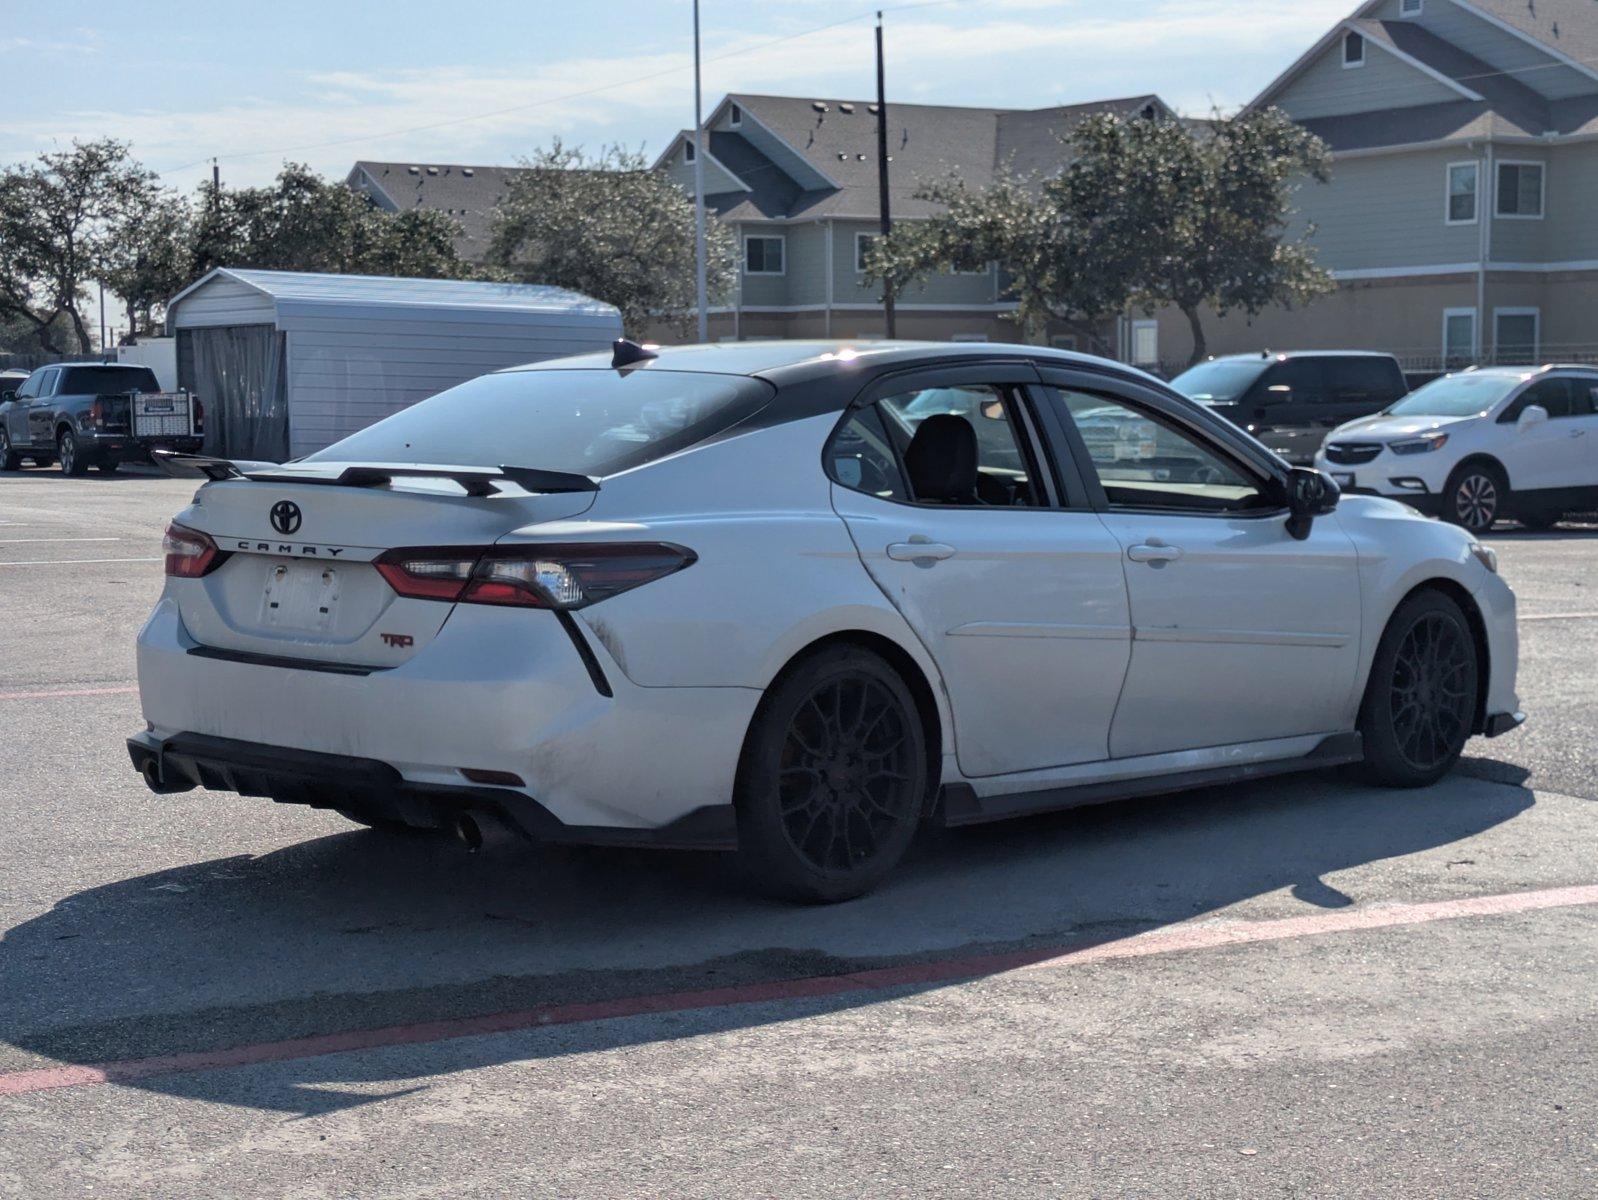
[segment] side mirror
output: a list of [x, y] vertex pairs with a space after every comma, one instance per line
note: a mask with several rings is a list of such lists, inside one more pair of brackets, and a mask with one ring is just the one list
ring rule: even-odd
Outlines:
[[1316, 517], [1327, 515], [1335, 510], [1341, 498], [1341, 488], [1325, 473], [1309, 467], [1294, 467], [1288, 477], [1286, 486], [1289, 517], [1286, 528], [1295, 539], [1304, 540], [1309, 536]]
[[1542, 406], [1533, 404], [1527, 406], [1521, 413], [1517, 421], [1517, 432], [1524, 433], [1545, 423], [1549, 420], [1548, 411]]

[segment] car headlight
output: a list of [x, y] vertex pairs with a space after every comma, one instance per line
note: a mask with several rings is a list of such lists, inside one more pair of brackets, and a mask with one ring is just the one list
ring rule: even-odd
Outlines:
[[1414, 455], [1438, 450], [1448, 442], [1449, 434], [1441, 432], [1390, 443], [1388, 448], [1396, 455]]
[[1469, 548], [1472, 555], [1490, 572], [1497, 574], [1498, 570], [1498, 556], [1495, 550], [1474, 541]]

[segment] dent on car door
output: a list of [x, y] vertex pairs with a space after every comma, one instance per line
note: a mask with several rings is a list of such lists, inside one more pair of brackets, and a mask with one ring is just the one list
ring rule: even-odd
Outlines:
[[1360, 590], [1355, 548], [1334, 517], [1317, 520], [1303, 541], [1291, 536], [1268, 479], [1199, 430], [1181, 426], [1157, 407], [1062, 386], [1048, 392], [1060, 419], [1076, 430], [1110, 410], [1157, 431], [1135, 457], [1110, 457], [1081, 440], [1077, 448], [1099, 488], [1104, 521], [1123, 550], [1134, 634], [1130, 666], [1111, 730], [1111, 753], [1118, 758], [1336, 732], [1350, 728], [1360, 640]]
[[826, 452], [836, 510], [847, 523], [867, 569], [937, 662], [950, 700], [958, 762], [964, 775], [983, 777], [1105, 759], [1111, 720], [1130, 653], [1130, 623], [1119, 546], [1093, 512], [1063, 503], [1042, 473], [1022, 385], [1028, 372], [995, 368], [983, 373], [953, 372], [891, 383], [846, 418]]

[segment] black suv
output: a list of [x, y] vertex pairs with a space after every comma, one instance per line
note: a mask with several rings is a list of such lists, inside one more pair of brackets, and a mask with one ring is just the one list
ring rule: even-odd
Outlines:
[[1378, 413], [1410, 391], [1397, 361], [1392, 355], [1369, 352], [1336, 351], [1269, 353], [1217, 357], [1196, 365], [1172, 381], [1173, 387], [1245, 429], [1290, 463], [1310, 465], [1328, 432], [1349, 421]]

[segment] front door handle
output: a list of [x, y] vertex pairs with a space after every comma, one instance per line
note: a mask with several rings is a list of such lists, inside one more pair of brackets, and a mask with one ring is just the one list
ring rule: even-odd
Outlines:
[[1157, 567], [1181, 558], [1184, 552], [1178, 547], [1170, 546], [1156, 540], [1132, 546], [1127, 551], [1128, 557], [1131, 561], [1150, 564]]
[[1575, 438], [1585, 436], [1587, 431], [1584, 429], [1578, 428], [1570, 431], [1570, 437]]
[[956, 548], [950, 545], [922, 539], [913, 539], [907, 542], [894, 543], [887, 546], [886, 553], [891, 560], [903, 562], [934, 562], [946, 560], [953, 557], [957, 553]]

